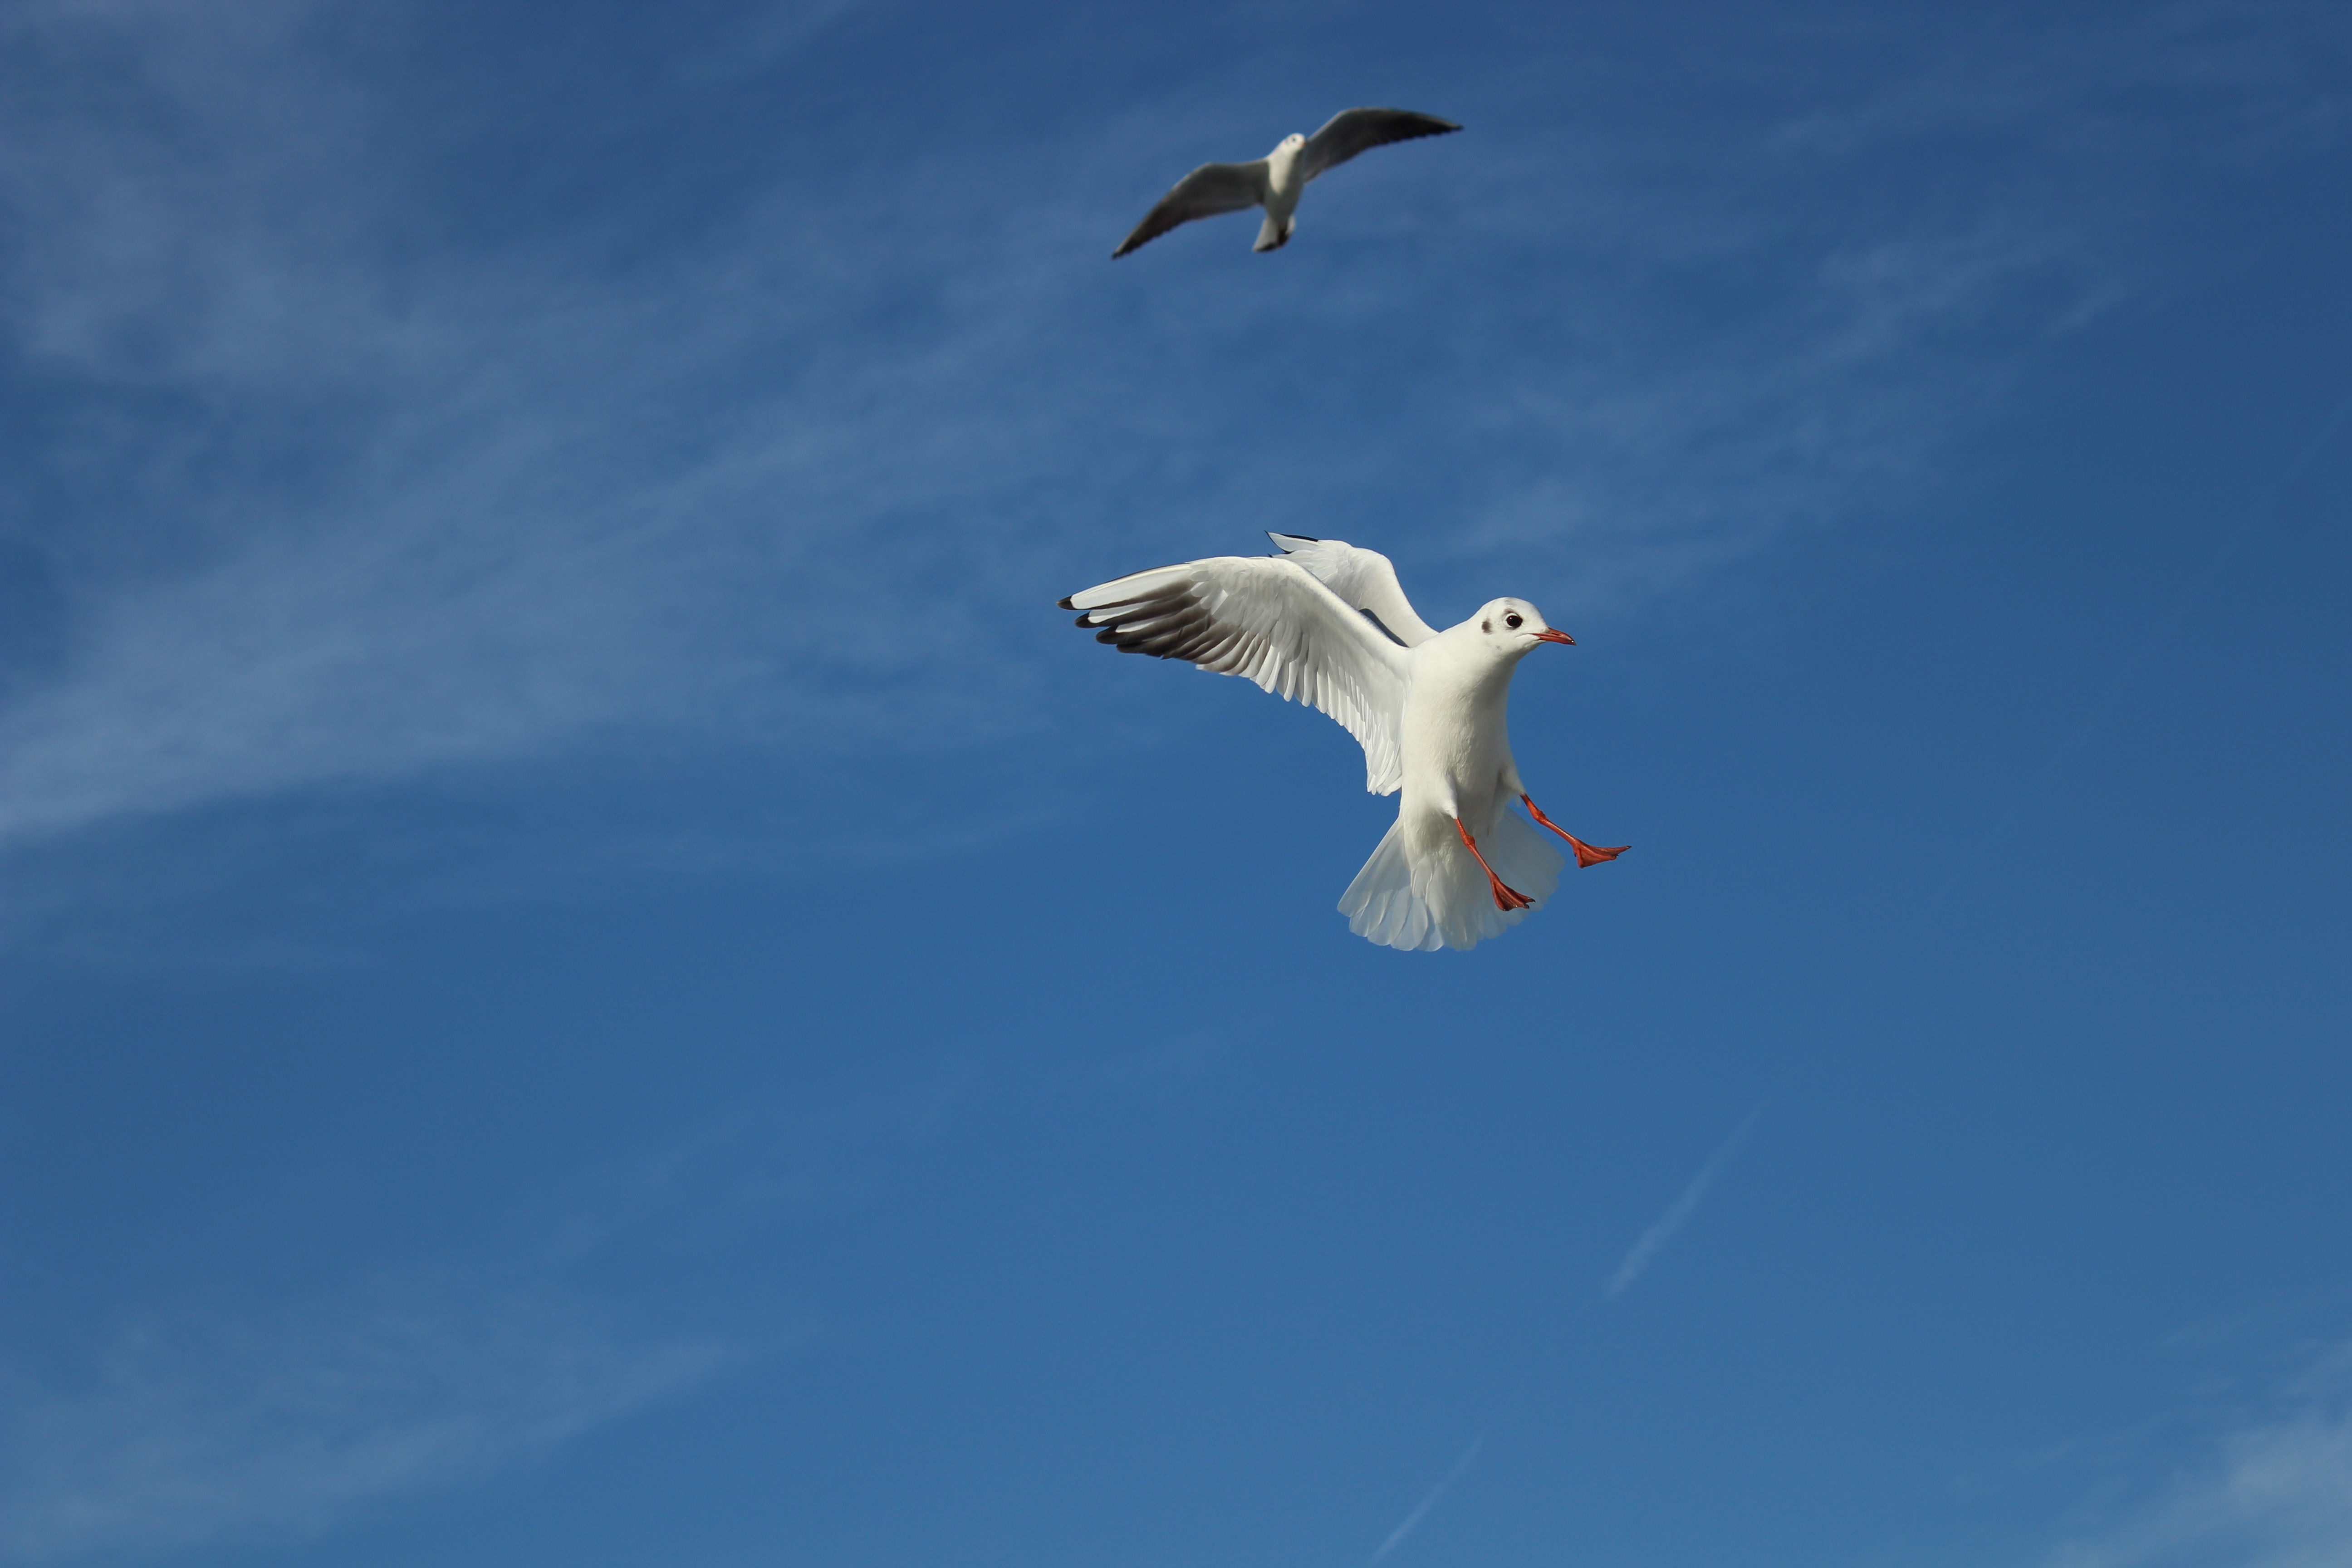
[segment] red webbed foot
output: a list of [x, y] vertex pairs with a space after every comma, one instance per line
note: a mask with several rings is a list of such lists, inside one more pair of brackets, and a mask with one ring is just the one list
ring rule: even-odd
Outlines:
[[1506, 912], [1534, 907], [1535, 901], [1504, 883], [1486, 862], [1462, 822], [1455, 818], [1457, 832], [1465, 845], [1488, 876], [1492, 895], [1498, 909]]
[[1613, 859], [1630, 848], [1630, 845], [1612, 847], [1594, 847], [1582, 841], [1553, 823], [1528, 795], [1522, 794], [1521, 800], [1535, 821], [1566, 840], [1575, 851], [1580, 869]]

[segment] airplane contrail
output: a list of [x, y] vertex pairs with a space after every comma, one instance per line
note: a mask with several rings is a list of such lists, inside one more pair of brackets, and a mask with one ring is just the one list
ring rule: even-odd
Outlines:
[[1368, 1562], [1367, 1568], [1376, 1568], [1416, 1527], [1451, 1485], [1465, 1472], [1482, 1447], [1486, 1434], [1481, 1431], [1452, 1468], [1380, 1546]]
[[1671, 1205], [1659, 1220], [1642, 1234], [1607, 1282], [1606, 1295], [1612, 1299], [1632, 1286], [1696, 1210], [1716, 1176], [1736, 1152], [1769, 1102], [1769, 1098], [1756, 1106], [1705, 1163], [1678, 1198]]

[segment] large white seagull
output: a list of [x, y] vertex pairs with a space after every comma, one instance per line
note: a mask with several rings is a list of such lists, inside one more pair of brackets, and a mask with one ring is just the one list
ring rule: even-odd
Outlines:
[[1082, 611], [1076, 624], [1123, 651], [1188, 660], [1206, 671], [1244, 677], [1268, 691], [1311, 705], [1339, 721], [1364, 747], [1369, 791], [1402, 794], [1398, 816], [1339, 902], [1353, 931], [1376, 943], [1406, 950], [1467, 949], [1516, 923], [1552, 894], [1565, 861], [1530, 824], [1507, 809], [1512, 798], [1573, 848], [1580, 868], [1612, 859], [1630, 847], [1593, 847], [1557, 826], [1529, 798], [1507, 742], [1508, 685], [1520, 659], [1543, 643], [1572, 644], [1524, 599], [1495, 598], [1458, 626], [1438, 632], [1413, 612], [1386, 556], [1338, 541], [1270, 534], [1285, 555], [1214, 557], [1135, 574], [1068, 595], [1060, 607]]

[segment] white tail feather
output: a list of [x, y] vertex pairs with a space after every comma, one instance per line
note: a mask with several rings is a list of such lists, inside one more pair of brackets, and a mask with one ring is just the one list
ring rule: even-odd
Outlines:
[[1478, 838], [1480, 850], [1505, 883], [1535, 901], [1532, 908], [1506, 911], [1496, 908], [1485, 873], [1460, 843], [1450, 820], [1440, 816], [1423, 827], [1443, 825], [1444, 835], [1410, 832], [1402, 815], [1389, 829], [1343, 895], [1338, 909], [1349, 919], [1349, 930], [1373, 942], [1407, 951], [1465, 950], [1507, 930], [1548, 899], [1556, 889], [1566, 860], [1531, 825], [1505, 809]]

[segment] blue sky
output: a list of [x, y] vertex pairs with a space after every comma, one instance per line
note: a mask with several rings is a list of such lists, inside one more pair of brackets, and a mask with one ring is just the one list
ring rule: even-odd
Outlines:
[[[0, 1563], [1792, 1563], [2306, 1568], [2352, 1560], [2352, 1078], [2344, 603], [2352, 559], [2352, 22], [2334, 5], [941, 7], [24, 1], [0, 18]], [[1267, 528], [1381, 548], [1433, 623], [1515, 593], [1579, 637], [1518, 678], [1514, 743], [1538, 799], [1570, 830], [1635, 849], [1470, 955], [1373, 950], [1332, 909], [1389, 818], [1338, 727], [1231, 681], [1108, 655], [1051, 603], [1125, 570], [1261, 547]], [[1107, 255], [1170, 182], [1360, 102], [1446, 115], [1464, 134], [1376, 153], [1317, 184], [1286, 250], [1254, 257], [1240, 216]]]

